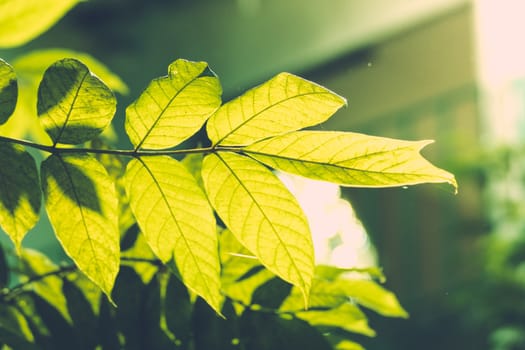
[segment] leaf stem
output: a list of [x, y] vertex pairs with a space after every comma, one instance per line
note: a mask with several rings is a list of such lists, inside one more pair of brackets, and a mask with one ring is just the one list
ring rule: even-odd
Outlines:
[[112, 149], [82, 148], [84, 147], [59, 147], [55, 145], [45, 145], [26, 140], [7, 137], [0, 135], [0, 142], [13, 143], [36, 149], [53, 154], [60, 153], [81, 153], [104, 154], [129, 157], [155, 156], [166, 155], [170, 156], [179, 155], [183, 155], [199, 153], [205, 154], [212, 153], [219, 151], [230, 151], [239, 152], [242, 148], [234, 146], [216, 146], [185, 149], [155, 150], [134, 150]]

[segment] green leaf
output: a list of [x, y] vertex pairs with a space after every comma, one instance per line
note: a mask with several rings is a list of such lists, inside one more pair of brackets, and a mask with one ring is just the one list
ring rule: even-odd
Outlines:
[[55, 143], [78, 144], [92, 139], [103, 131], [106, 126], [110, 123], [116, 110], [116, 99], [113, 93], [99, 78], [92, 74], [86, 66], [78, 60], [68, 58], [56, 62], [47, 69], [40, 84], [38, 91], [37, 111], [43, 127]]
[[273, 168], [310, 178], [340, 184], [345, 186], [366, 187], [381, 187], [410, 185], [429, 182], [434, 183], [446, 182], [457, 188], [457, 184], [453, 175], [433, 165], [424, 158], [419, 153], [422, 148], [432, 142], [427, 140], [419, 141], [408, 141], [372, 136], [356, 133], [346, 132], [298, 131], [271, 138], [246, 147], [244, 151], [256, 159]]
[[[402, 307], [393, 293], [383, 288], [375, 282], [370, 280], [352, 279], [342, 277], [336, 280], [327, 280], [319, 278], [314, 278], [310, 294], [310, 306], [313, 308], [336, 308], [348, 302], [349, 299], [361, 305], [371, 309], [385, 316], [407, 318], [408, 314]], [[283, 311], [290, 311], [295, 312], [301, 308], [301, 292], [298, 288], [294, 288], [289, 296], [284, 302], [280, 309]]]
[[325, 121], [340, 108], [346, 104], [346, 100], [325, 88], [296, 76], [288, 73], [281, 73], [265, 83], [248, 91], [241, 96], [223, 105], [209, 120], [207, 126], [207, 134], [213, 144], [222, 145], [246, 145], [267, 137], [312, 126]]
[[381, 268], [372, 266], [373, 267], [359, 268], [342, 268], [334, 266], [324, 265], [317, 265], [315, 269], [315, 275], [327, 280], [335, 280], [342, 276], [342, 275], [350, 273], [355, 274], [362, 274], [377, 280], [382, 283], [386, 282], [386, 277], [385, 277]]
[[216, 310], [220, 310], [220, 269], [218, 247], [218, 240], [213, 212], [203, 192], [197, 184], [194, 178], [183, 165], [174, 159], [167, 156], [136, 158], [129, 162], [125, 176], [126, 192], [130, 200], [130, 205], [140, 227], [154, 253], [165, 263], [174, 257], [179, 272], [185, 285], [191, 290], [203, 298]]
[[4, 124], [12, 114], [15, 109], [18, 96], [18, 86], [15, 72], [11, 66], [1, 59], [0, 60], [0, 125]]
[[0, 305], [0, 342], [10, 346], [14, 349], [22, 349], [33, 350], [40, 349], [34, 343], [34, 338], [30, 331], [28, 323], [21, 312], [16, 307], [3, 302]]
[[117, 209], [118, 203], [114, 185], [103, 166], [90, 155], [81, 153], [73, 155], [52, 155], [42, 163], [41, 174], [46, 210], [57, 237], [66, 252], [85, 275], [101, 288], [104, 293], [109, 296], [119, 269], [120, 255]]
[[375, 331], [369, 327], [366, 315], [355, 305], [347, 302], [335, 308], [323, 310], [316, 310], [300, 311], [295, 313], [296, 317], [300, 318], [306, 321], [311, 325], [316, 326], [328, 326], [340, 328], [350, 332], [360, 333], [372, 337], [376, 335]]
[[122, 94], [127, 94], [129, 90], [127, 86], [120, 78], [101, 62], [89, 54], [67, 49], [43, 49], [39, 50], [33, 50], [23, 55], [18, 57], [12, 62], [18, 75], [25, 80], [29, 80], [31, 85], [37, 86], [43, 74], [48, 67], [54, 63], [65, 58], [74, 58], [82, 62], [98, 77], [113, 90]]
[[174, 147], [197, 132], [208, 118], [221, 104], [220, 96], [222, 91], [219, 81], [216, 76], [209, 76], [205, 74], [208, 66], [205, 62], [193, 62], [180, 59], [169, 65], [168, 76], [153, 80], [139, 98], [126, 109], [126, 115], [125, 130], [136, 149], [160, 149]]
[[403, 308], [394, 294], [373, 281], [367, 280], [344, 280], [342, 286], [347, 294], [359, 304], [371, 309], [384, 316], [393, 317], [397, 317], [408, 318], [408, 313]]
[[[63, 281], [61, 277], [57, 275], [51, 275], [32, 284], [32, 288], [36, 294], [49, 303], [49, 304], [54, 306], [64, 319], [71, 322], [71, 318], [67, 309], [67, 301], [62, 291]], [[23, 272], [27, 274], [28, 278], [32, 278], [56, 271], [58, 270], [58, 266], [53, 263], [47, 256], [35, 250], [29, 249], [22, 249], [20, 256], [20, 260], [23, 265]]]
[[350, 341], [346, 340], [342, 340], [336, 345], [335, 349], [338, 350], [366, 350], [360, 344]]
[[0, 3], [0, 48], [6, 48], [18, 46], [24, 44], [38, 36], [47, 30], [80, 1], [78, 0], [2, 0]]
[[18, 252], [20, 252], [21, 243], [26, 234], [38, 222], [41, 203], [41, 194], [37, 168], [33, 158], [22, 146], [1, 142], [0, 145], [0, 225], [13, 242]]
[[225, 152], [207, 155], [203, 160], [202, 176], [209, 199], [222, 220], [240, 242], [249, 250], [254, 253], [264, 266], [283, 279], [300, 288], [306, 304], [314, 270], [314, 254], [310, 230], [304, 214], [293, 196], [272, 172], [252, 159], [232, 153]]

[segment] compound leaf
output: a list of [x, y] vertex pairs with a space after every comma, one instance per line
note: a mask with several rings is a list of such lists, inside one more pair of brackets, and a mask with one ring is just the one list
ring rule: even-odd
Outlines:
[[243, 156], [227, 152], [207, 155], [203, 160], [202, 175], [208, 197], [218, 214], [237, 239], [250, 251], [254, 253], [264, 266], [283, 279], [298, 287], [307, 301], [314, 268], [314, 256], [310, 230], [304, 214], [293, 196], [273, 173], [258, 162]]
[[153, 80], [139, 98], [126, 109], [126, 115], [125, 130], [136, 149], [160, 149], [174, 147], [197, 132], [208, 118], [221, 104], [220, 97], [222, 90], [217, 77], [205, 75], [208, 65], [204, 62], [194, 62], [180, 59], [169, 65], [168, 76]]
[[38, 92], [37, 113], [44, 128], [52, 139], [54, 143], [77, 144], [90, 140], [102, 132], [105, 127], [110, 123], [116, 110], [116, 99], [112, 91], [82, 63], [75, 59], [67, 58], [56, 62], [47, 69], [39, 86]]
[[41, 203], [41, 194], [37, 168], [33, 157], [21, 146], [2, 142], [0, 145], [0, 225], [13, 242], [18, 252], [20, 252], [21, 243], [26, 233], [38, 222]]
[[267, 137], [299, 129], [318, 124], [326, 120], [341, 107], [346, 104], [346, 100], [323, 87], [289, 73], [281, 73], [265, 83], [248, 91], [241, 96], [223, 105], [210, 119], [207, 124], [207, 134], [213, 144], [222, 145], [246, 145]]
[[117, 208], [118, 208], [117, 197], [114, 184], [103, 166], [94, 158], [88, 154], [78, 153], [74, 155], [52, 155], [43, 162], [41, 168], [42, 183], [44, 194], [46, 210], [57, 237], [66, 252], [85, 275], [101, 288], [104, 293], [109, 296], [119, 269], [120, 255]]
[[176, 160], [167, 156], [135, 158], [128, 165], [125, 177], [126, 192], [130, 200], [130, 205], [140, 227], [153, 251], [164, 263], [174, 257], [179, 272], [185, 285], [190, 289], [205, 299], [216, 311], [220, 312], [220, 269], [218, 247], [218, 240], [213, 212], [203, 192], [194, 178], [185, 167]]
[[18, 96], [18, 86], [15, 72], [11, 66], [1, 59], [0, 60], [0, 125], [4, 124], [13, 113], [15, 109]]
[[21, 45], [33, 39], [48, 29], [81, 0], [2, 0], [0, 3], [0, 48], [7, 48]]
[[327, 181], [347, 186], [364, 187], [380, 187], [410, 185], [428, 182], [438, 183], [447, 182], [457, 188], [457, 184], [453, 175], [433, 165], [420, 155], [420, 150], [433, 141], [407, 141], [366, 135], [357, 133], [345, 132], [298, 131], [260, 141], [245, 148], [244, 151], [259, 161], [273, 168], [314, 179]]

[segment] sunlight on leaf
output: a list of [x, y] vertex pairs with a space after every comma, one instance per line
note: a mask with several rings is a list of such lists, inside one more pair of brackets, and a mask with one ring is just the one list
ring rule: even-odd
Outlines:
[[7, 234], [13, 242], [18, 253], [20, 253], [21, 243], [27, 232], [36, 224], [39, 219], [39, 214], [41, 203], [41, 195], [40, 186], [36, 164], [33, 158], [22, 146], [0, 142], [0, 226]]
[[[344, 304], [351, 300], [361, 305], [371, 309], [385, 316], [407, 318], [408, 314], [402, 307], [394, 294], [373, 281], [365, 279], [356, 279], [348, 278], [343, 275], [336, 279], [325, 279], [317, 275], [315, 276], [310, 293], [310, 306], [313, 308], [334, 308]], [[294, 288], [281, 307], [281, 311], [293, 311], [298, 310], [301, 306], [301, 292], [298, 288]]]
[[366, 350], [360, 344], [347, 340], [343, 340], [337, 344], [335, 348], [335, 350]]
[[32, 85], [37, 86], [43, 74], [48, 67], [54, 63], [65, 58], [73, 58], [80, 61], [89, 68], [91, 72], [101, 79], [105, 84], [113, 90], [123, 95], [127, 94], [129, 90], [127, 86], [118, 75], [113, 72], [103, 63], [87, 53], [66, 49], [42, 49], [30, 51], [16, 58], [12, 63], [18, 75], [25, 80], [30, 80]]
[[369, 327], [367, 317], [357, 306], [347, 302], [337, 307], [324, 310], [314, 310], [300, 311], [295, 313], [295, 316], [304, 320], [314, 326], [326, 326], [335, 327], [346, 330], [346, 331], [358, 333], [372, 337], [376, 334], [374, 330]]
[[174, 147], [197, 132], [212, 113], [220, 106], [222, 89], [217, 77], [208, 75], [206, 70], [209, 68], [205, 62], [194, 62], [180, 59], [169, 65], [168, 76], [153, 80], [139, 98], [126, 109], [126, 115], [125, 130], [136, 149], [161, 149]]
[[0, 3], [0, 48], [7, 48], [21, 45], [33, 39], [47, 30], [81, 0], [2, 0]]
[[[13, 115], [9, 119], [6, 124], [0, 126], [0, 132], [2, 135], [16, 138], [28, 138], [42, 144], [48, 144], [52, 143], [50, 136], [46, 133], [38, 118], [36, 109], [37, 103], [37, 92], [40, 81], [46, 69], [55, 62], [66, 57], [71, 57], [81, 60], [97, 76], [103, 81], [112, 89], [122, 94], [128, 93], [128, 88], [122, 80], [106, 66], [88, 54], [71, 50], [61, 49], [48, 49], [46, 50], [35, 50], [17, 57], [12, 63], [18, 77], [19, 96], [17, 105]], [[111, 124], [105, 131], [113, 129]]]
[[314, 266], [314, 254], [311, 236], [307, 221], [296, 200], [277, 177], [268, 169], [251, 159], [231, 153], [208, 154], [203, 160], [202, 176], [209, 199], [222, 220], [240, 242], [256, 255], [263, 265], [283, 279], [299, 287], [307, 302]]
[[169, 261], [174, 256], [178, 271], [187, 287], [205, 299], [216, 311], [220, 313], [220, 271], [217, 234], [213, 212], [203, 192], [187, 169], [176, 160], [167, 156], [135, 158], [128, 165], [125, 177], [126, 191], [130, 200], [130, 205], [140, 227], [154, 253], [164, 262]]
[[209, 120], [207, 126], [207, 134], [213, 144], [224, 145], [246, 145], [267, 137], [316, 125], [326, 120], [340, 108], [346, 104], [346, 100], [334, 93], [314, 83], [288, 73], [281, 73], [265, 83], [248, 91], [241, 96], [223, 105]]
[[93, 75], [85, 65], [76, 59], [63, 59], [50, 66], [44, 74], [38, 90], [37, 112], [43, 127], [55, 143], [78, 144], [90, 140], [102, 132], [111, 121], [116, 110], [116, 99], [113, 93], [100, 79]]
[[432, 142], [427, 140], [419, 141], [406, 141], [348, 132], [298, 131], [264, 140], [243, 149], [245, 152], [256, 159], [273, 168], [314, 179], [332, 182], [346, 186], [363, 187], [382, 187], [411, 185], [423, 183], [449, 183], [457, 190], [457, 184], [453, 175], [446, 171], [436, 167], [419, 154], [422, 148]]
[[16, 75], [12, 67], [0, 58], [0, 125], [6, 123], [8, 119], [13, 113], [15, 109], [17, 101], [18, 95], [18, 87]]
[[103, 166], [92, 157], [86, 154], [79, 153], [74, 155], [52, 155], [42, 163], [41, 174], [46, 210], [57, 237], [66, 252], [76, 264], [80, 270], [96, 284], [109, 297], [119, 268], [120, 256], [117, 208], [118, 208], [117, 197], [114, 185]]
[[[63, 281], [61, 277], [57, 275], [52, 275], [40, 280], [36, 283], [32, 284], [32, 288], [36, 294], [45, 300], [51, 305], [53, 305], [65, 320], [72, 322], [67, 307], [67, 301], [62, 291]], [[22, 249], [20, 256], [21, 263], [23, 264], [24, 274], [27, 274], [29, 278], [53, 272], [58, 270], [58, 266], [53, 263], [49, 258], [40, 252], [32, 249]]]
[[408, 318], [408, 313], [403, 308], [394, 294], [373, 281], [365, 280], [344, 280], [341, 286], [345, 292], [359, 304], [371, 309], [384, 316]]

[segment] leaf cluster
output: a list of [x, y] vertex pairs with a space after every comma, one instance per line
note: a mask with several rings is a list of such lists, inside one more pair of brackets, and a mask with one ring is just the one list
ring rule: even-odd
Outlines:
[[[429, 141], [403, 141], [347, 132], [300, 130], [322, 123], [347, 103], [345, 99], [321, 86], [289, 73], [282, 73], [223, 105], [219, 79], [206, 63], [178, 59], [169, 66], [167, 75], [153, 80], [140, 96], [126, 109], [125, 130], [133, 147], [127, 150], [114, 149], [101, 142], [100, 135], [110, 125], [115, 113], [117, 100], [112, 89], [79, 60], [68, 58], [56, 61], [45, 70], [37, 88], [36, 111], [40, 125], [51, 141], [46, 145], [0, 135], [0, 226], [12, 240], [19, 255], [23, 258], [22, 239], [38, 221], [42, 200], [57, 239], [78, 270], [108, 298], [97, 299], [98, 311], [111, 313], [108, 304], [120, 304], [114, 281], [134, 273], [141, 289], [160, 288], [175, 282], [193, 302], [199, 296], [218, 314], [241, 318], [241, 328], [254, 322], [267, 326], [288, 324], [284, 315], [292, 315], [293, 327], [322, 326], [373, 335], [356, 303], [376, 310], [388, 316], [406, 316], [394, 297], [371, 280], [349, 280], [335, 270], [316, 272], [314, 250], [308, 221], [297, 201], [275, 174], [273, 169], [347, 186], [368, 187], [402, 186], [428, 182], [447, 182], [456, 186], [453, 175], [432, 165], [418, 153]], [[0, 125], [8, 122], [16, 107], [18, 99], [17, 78], [13, 67], [0, 60]], [[137, 238], [127, 243], [129, 230], [137, 227], [140, 239], [139, 255], [145, 253], [156, 277], [144, 280], [150, 269], [123, 269], [123, 260], [133, 259]], [[210, 146], [188, 149], [176, 148], [201, 130], [205, 130]], [[62, 289], [66, 305], [61, 309], [66, 320], [68, 279], [52, 278]], [[48, 156], [38, 164], [27, 148], [36, 148]], [[182, 302], [167, 297], [165, 291], [158, 296], [162, 303]], [[17, 308], [8, 310], [9, 317], [19, 318]], [[164, 269], [177, 277], [181, 283], [163, 275]], [[192, 302], [182, 308], [203, 308]]]

